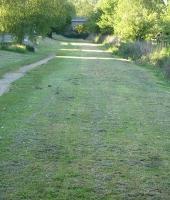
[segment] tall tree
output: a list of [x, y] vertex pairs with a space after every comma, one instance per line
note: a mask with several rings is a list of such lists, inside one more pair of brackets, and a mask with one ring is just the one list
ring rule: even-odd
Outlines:
[[101, 32], [106, 33], [113, 34], [114, 32], [114, 26], [115, 12], [118, 2], [118, 0], [100, 0], [97, 7], [98, 7], [98, 11], [99, 9], [101, 14], [99, 21], [97, 23], [100, 28]]
[[162, 1], [160, 0], [155, 0], [157, 1], [152, 0], [148, 2], [147, 0], [125, 0], [123, 1], [119, 1], [116, 11], [115, 29], [115, 33], [125, 39], [132, 39], [130, 40], [139, 39], [145, 39], [155, 37], [160, 31], [159, 23], [161, 15], [164, 11], [165, 7]]
[[20, 44], [23, 40], [24, 36], [26, 35], [30, 37], [30, 39], [33, 39], [35, 34], [38, 35], [45, 35], [50, 31], [51, 27], [60, 26], [64, 26], [68, 19], [68, 15], [71, 14], [69, 10], [71, 9], [71, 4], [66, 0], [11, 0], [1, 0], [0, 9], [1, 20], [0, 23], [0, 31], [7, 32], [9, 32], [16, 36], [17, 39]]
[[79, 16], [84, 17], [82, 16], [87, 17], [93, 12], [95, 6], [98, 1], [99, 0], [70, 0], [74, 5], [76, 9], [76, 15]]

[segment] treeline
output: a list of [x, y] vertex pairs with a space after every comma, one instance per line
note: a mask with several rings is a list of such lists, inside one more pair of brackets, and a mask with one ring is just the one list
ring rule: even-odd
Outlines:
[[30, 40], [34, 40], [35, 36], [39, 35], [44, 36], [51, 32], [52, 28], [56, 31], [62, 31], [66, 25], [70, 23], [73, 15], [75, 15], [75, 7], [70, 1], [66, 0], [0, 0], [0, 34], [6, 33], [10, 33], [16, 37], [18, 43], [22, 43], [24, 37], [27, 36]]
[[99, 42], [103, 42], [107, 47], [111, 49], [113, 53], [122, 57], [133, 60], [136, 62], [143, 64], [150, 64], [154, 66], [158, 66], [160, 68], [155, 68], [164, 73], [170, 78], [170, 2], [163, 0], [100, 0], [95, 7], [94, 11], [89, 15], [89, 19], [86, 27], [89, 33], [94, 33], [95, 37], [95, 41]]
[[73, 3], [75, 7], [77, 17], [78, 16], [85, 17], [89, 17], [90, 14], [93, 13], [93, 12], [95, 8], [96, 3], [97, 5], [98, 0], [71, 0], [69, 1]]
[[117, 35], [121, 38], [125, 40], [144, 40], [153, 39], [159, 37], [166, 39], [170, 39], [170, 5], [167, 7], [164, 0], [123, 0], [100, 0], [96, 6], [94, 11], [91, 15], [89, 19], [88, 28], [90, 32], [100, 33], [105, 34], [112, 34]]

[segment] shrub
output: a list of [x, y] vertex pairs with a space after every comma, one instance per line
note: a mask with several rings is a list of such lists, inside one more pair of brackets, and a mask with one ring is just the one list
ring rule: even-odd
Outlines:
[[151, 63], [155, 65], [156, 66], [160, 67], [167, 77], [170, 78], [170, 49], [166, 48], [163, 48], [163, 49], [159, 51], [155, 51], [154, 53], [150, 55], [150, 59]]
[[167, 48], [162, 48], [164, 49], [154, 51], [151, 55], [150, 53], [150, 62], [155, 65], [159, 67], [164, 67], [165, 63], [167, 63], [168, 59], [169, 61], [170, 54], [170, 50]]
[[154, 66], [160, 67], [165, 75], [169, 78], [170, 78], [170, 47], [161, 47], [164, 45], [157, 44], [159, 45], [152, 43], [154, 42], [147, 41], [143, 41], [125, 42], [121, 42], [121, 41], [118, 37], [114, 36], [110, 36], [102, 35], [100, 34], [95, 37], [95, 42], [102, 43], [104, 44], [107, 49], [111, 50], [114, 54], [122, 57], [127, 59], [131, 59], [141, 64], [146, 64], [150, 63]]
[[89, 34], [87, 31], [86, 25], [78, 25], [74, 27], [74, 30], [71, 30], [71, 29], [63, 33], [63, 36], [70, 38], [84, 39], [88, 39], [86, 38], [90, 35]]
[[2, 50], [10, 51], [20, 53], [26, 53], [27, 51], [27, 50], [26, 46], [22, 45], [14, 44], [16, 45], [12, 44], [14, 45], [9, 45], [1, 47]]
[[163, 73], [169, 78], [170, 78], [170, 48], [165, 48], [159, 49], [155, 46], [157, 45], [152, 45], [151, 43], [138, 41], [137, 42], [129, 43], [123, 43], [119, 46], [118, 51], [114, 50], [116, 54], [120, 55], [127, 59], [130, 58], [133, 60], [137, 61], [142, 64], [149, 63], [162, 69]]
[[133, 60], [138, 60], [142, 59], [142, 58], [147, 56], [152, 52], [153, 52], [155, 47], [150, 43], [152, 42], [139, 41], [135, 41], [137, 42], [122, 43], [120, 44], [119, 49], [120, 55], [128, 59], [129, 58], [131, 58]]
[[83, 33], [69, 32], [71, 33], [67, 33], [63, 34], [63, 36], [69, 38], [81, 39], [85, 39], [90, 35], [87, 33]]
[[139, 59], [142, 55], [140, 50], [135, 43], [121, 43], [120, 48], [119, 46], [119, 51], [120, 55], [126, 58], [126, 59], [131, 58], [132, 60]]
[[75, 28], [75, 32], [79, 34], [86, 33], [87, 31], [86, 26], [84, 25], [77, 25]]

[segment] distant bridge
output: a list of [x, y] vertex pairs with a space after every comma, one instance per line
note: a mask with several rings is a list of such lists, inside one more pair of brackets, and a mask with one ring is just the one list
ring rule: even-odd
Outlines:
[[74, 30], [76, 26], [85, 24], [87, 21], [87, 19], [83, 17], [78, 17], [73, 19], [72, 20], [72, 29]]

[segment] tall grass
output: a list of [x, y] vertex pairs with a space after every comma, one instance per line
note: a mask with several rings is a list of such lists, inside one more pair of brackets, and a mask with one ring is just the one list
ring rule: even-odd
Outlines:
[[164, 42], [157, 43], [153, 41], [139, 41], [127, 42], [121, 41], [118, 37], [112, 36], [104, 36], [100, 35], [96, 37], [95, 42], [102, 42], [106, 47], [111, 49], [114, 54], [120, 56], [124, 58], [129, 59], [141, 64], [150, 64], [156, 67], [159, 67], [166, 77], [170, 78], [170, 47], [168, 43], [164, 43]]

